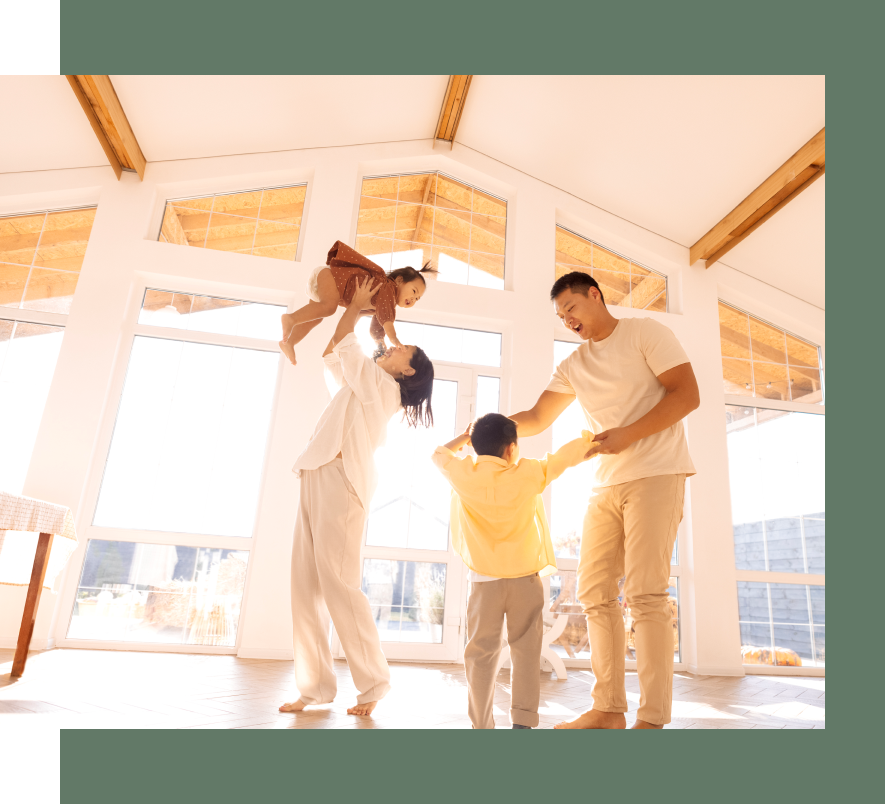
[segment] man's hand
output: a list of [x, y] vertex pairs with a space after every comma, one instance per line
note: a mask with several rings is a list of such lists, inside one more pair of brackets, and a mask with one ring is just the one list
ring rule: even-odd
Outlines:
[[361, 310], [369, 306], [373, 298], [380, 289], [381, 285], [371, 276], [367, 276], [362, 280], [357, 281], [351, 304]]
[[608, 454], [615, 455], [619, 454], [629, 447], [635, 440], [630, 434], [628, 428], [619, 427], [607, 430], [600, 433], [595, 436], [595, 440], [602, 445], [592, 454]]

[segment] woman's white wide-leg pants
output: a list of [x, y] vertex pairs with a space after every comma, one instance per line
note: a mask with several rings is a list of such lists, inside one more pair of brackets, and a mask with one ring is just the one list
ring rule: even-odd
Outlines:
[[365, 509], [345, 473], [342, 459], [337, 458], [316, 470], [302, 471], [299, 509], [293, 540], [291, 584], [295, 673], [300, 699], [309, 705], [331, 702], [338, 691], [329, 641], [329, 619], [330, 615], [343, 648], [358, 695], [358, 704], [379, 700], [390, 690], [390, 674], [368, 600], [361, 590], [360, 550], [366, 515]]

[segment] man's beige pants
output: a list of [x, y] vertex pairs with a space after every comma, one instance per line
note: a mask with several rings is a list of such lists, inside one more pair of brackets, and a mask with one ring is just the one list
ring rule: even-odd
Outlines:
[[587, 619], [591, 651], [591, 664], [596, 681], [593, 691], [593, 709], [606, 712], [628, 712], [625, 688], [625, 664], [626, 642], [623, 614], [618, 602], [618, 582], [627, 574], [623, 592], [634, 622], [637, 669], [640, 688], [640, 704], [636, 718], [657, 725], [670, 723], [674, 650], [672, 621], [668, 598], [670, 564], [678, 526], [682, 518], [685, 475], [661, 475], [600, 489], [592, 496], [585, 519], [578, 571], [578, 596]]
[[360, 550], [366, 515], [361, 502], [345, 474], [342, 460], [337, 458], [321, 468], [301, 472], [300, 503], [293, 540], [291, 583], [295, 677], [301, 700], [308, 704], [330, 703], [336, 695], [337, 683], [329, 642], [329, 621], [330, 615], [343, 648], [354, 683], [359, 693], [356, 701], [363, 703], [380, 700], [390, 689], [390, 674], [368, 600], [361, 590]]
[[468, 713], [474, 729], [494, 729], [493, 705], [498, 663], [503, 644], [503, 628], [506, 614], [507, 638], [511, 652], [511, 703], [510, 718], [512, 723], [535, 728], [539, 722], [538, 710], [540, 697], [540, 659], [542, 646], [544, 593], [542, 580], [535, 574], [526, 577], [473, 583], [468, 605], [468, 626], [469, 638], [464, 655], [466, 675], [468, 684]]

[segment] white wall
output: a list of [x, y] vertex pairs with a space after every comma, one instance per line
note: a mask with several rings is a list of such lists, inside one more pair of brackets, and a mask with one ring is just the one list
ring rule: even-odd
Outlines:
[[[687, 528], [680, 550], [682, 571], [683, 660], [697, 672], [741, 674], [716, 301], [719, 296], [823, 345], [824, 312], [726, 267], [688, 267], [688, 250], [466, 148], [434, 152], [429, 141], [148, 164], [144, 183], [128, 173], [118, 182], [109, 168], [0, 175], [0, 214], [98, 202], [98, 212], [24, 491], [26, 495], [53, 500], [73, 508], [81, 543], [69, 564], [61, 594], [44, 593], [32, 646], [39, 649], [64, 636], [88, 536], [102, 537], [90, 524], [94, 499], [119, 398], [119, 377], [127, 362], [132, 322], [137, 313], [136, 287], [144, 283], [292, 305], [303, 304], [305, 278], [336, 239], [353, 242], [361, 175], [440, 169], [508, 199], [507, 278], [505, 291], [435, 283], [409, 319], [503, 331], [505, 380], [502, 398], [510, 400], [510, 412], [530, 406], [544, 387], [552, 366], [554, 333], [564, 335], [547, 299], [553, 278], [554, 224], [559, 222], [669, 276], [670, 315], [611, 308], [616, 316], [654, 316], [675, 330], [691, 358], [700, 385], [702, 405], [686, 422], [690, 448], [699, 474], [691, 480], [686, 512]], [[298, 483], [290, 470], [327, 400], [319, 354], [333, 324], [319, 326], [302, 344], [298, 368], [281, 365], [281, 382], [251, 558], [246, 607], [241, 625], [240, 656], [291, 657], [288, 585], [290, 539], [297, 506]], [[155, 242], [165, 198], [302, 182], [309, 184], [298, 263], [207, 251]], [[0, 586], [0, 645], [13, 645], [17, 634], [25, 590]], [[523, 443], [523, 455], [540, 455], [550, 446], [550, 431]]]

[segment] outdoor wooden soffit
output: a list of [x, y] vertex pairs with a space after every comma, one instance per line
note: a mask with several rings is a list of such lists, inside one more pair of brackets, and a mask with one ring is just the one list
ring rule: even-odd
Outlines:
[[109, 77], [105, 75], [66, 75], [68, 80], [108, 159], [118, 179], [124, 170], [136, 172], [140, 179], [144, 178], [146, 161]]
[[452, 147], [473, 75], [450, 75], [446, 91], [441, 108], [433, 143], [434, 148], [440, 141], [447, 142], [450, 148]]
[[735, 208], [690, 248], [690, 265], [703, 259], [707, 269], [790, 202], [825, 173], [825, 129], [822, 129]]

